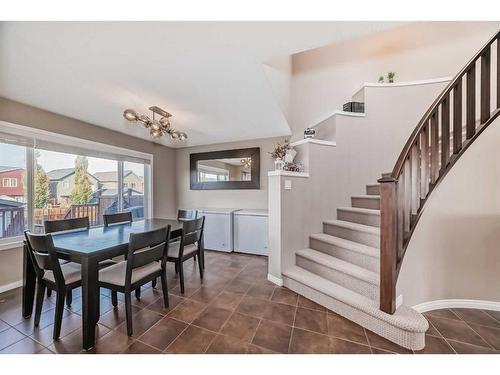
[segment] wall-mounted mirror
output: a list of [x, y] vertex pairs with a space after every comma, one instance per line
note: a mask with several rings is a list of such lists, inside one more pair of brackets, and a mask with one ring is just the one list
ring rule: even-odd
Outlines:
[[236, 189], [260, 189], [260, 148], [247, 148], [245, 149], [240, 149], [209, 152], [190, 154], [190, 166], [191, 190], [197, 190]]

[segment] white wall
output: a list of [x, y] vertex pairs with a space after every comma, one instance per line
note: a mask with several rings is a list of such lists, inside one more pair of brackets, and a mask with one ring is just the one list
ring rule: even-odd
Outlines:
[[345, 41], [293, 55], [292, 61], [293, 69], [291, 104], [291, 119], [290, 124], [293, 132], [300, 132], [336, 109], [341, 109], [343, 103], [350, 101], [352, 93], [364, 82], [376, 82], [379, 76], [390, 71], [397, 72], [396, 81], [405, 81], [418, 80], [455, 75], [481, 47], [500, 27], [500, 22], [417, 22], [355, 39]]
[[[249, 141], [225, 143], [207, 146], [202, 146], [179, 149], [175, 151], [175, 159], [176, 173], [175, 177], [176, 193], [176, 202], [178, 208], [243, 208], [267, 209], [268, 205], [268, 196], [267, 175], [268, 171], [274, 170], [274, 163], [269, 154], [278, 142], [283, 143], [285, 138], [268, 138]], [[189, 157], [190, 153], [236, 149], [251, 147], [260, 147], [260, 189], [230, 190], [190, 190], [190, 172]]]
[[400, 273], [397, 286], [398, 292], [403, 294], [404, 303], [410, 306], [430, 301], [444, 299], [474, 299], [496, 301], [500, 303], [500, 119], [499, 117], [479, 137], [469, 148], [431, 195], [410, 242]]

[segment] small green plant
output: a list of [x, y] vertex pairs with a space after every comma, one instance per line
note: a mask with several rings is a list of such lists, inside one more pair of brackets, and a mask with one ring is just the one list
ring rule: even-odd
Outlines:
[[394, 81], [394, 80], [396, 73], [394, 72], [388, 72], [387, 74], [387, 78], [389, 83], [393, 83]]
[[378, 83], [384, 83], [384, 76], [380, 76], [378, 79]]

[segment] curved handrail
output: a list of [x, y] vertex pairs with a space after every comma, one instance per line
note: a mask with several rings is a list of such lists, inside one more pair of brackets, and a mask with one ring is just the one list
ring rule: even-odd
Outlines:
[[[474, 56], [449, 83], [438, 97], [437, 97], [423, 116], [410, 136], [397, 160], [395, 165], [390, 175], [391, 178], [397, 179], [401, 172], [405, 161], [411, 151], [411, 147], [415, 143], [423, 128], [429, 120], [431, 115], [433, 114], [442, 101], [451, 91], [457, 83], [471, 67], [479, 59], [486, 49], [490, 47], [495, 40], [500, 38], [500, 29], [494, 36], [490, 38]], [[385, 176], [382, 178], [386, 178], [390, 176]]]
[[[396, 283], [409, 241], [421, 216], [428, 198], [437, 185], [441, 182], [456, 162], [477, 138], [500, 114], [500, 31], [497, 31], [445, 88], [425, 113], [408, 139], [401, 152], [391, 173], [383, 174], [379, 180], [380, 186], [381, 233], [380, 278], [380, 307], [382, 311], [393, 314], [395, 310], [396, 290]], [[491, 108], [491, 58], [492, 46], [496, 41], [496, 107]], [[476, 65], [480, 61], [480, 83], [476, 85]], [[476, 113], [477, 89], [479, 85], [479, 121]], [[462, 121], [465, 107], [465, 123]], [[463, 141], [464, 129], [466, 141]]]

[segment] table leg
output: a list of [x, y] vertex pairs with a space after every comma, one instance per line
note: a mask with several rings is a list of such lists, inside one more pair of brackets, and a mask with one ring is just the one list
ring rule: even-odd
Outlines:
[[82, 309], [83, 317], [82, 315], [83, 348], [87, 350], [92, 348], [95, 344], [95, 334], [96, 314], [96, 310], [98, 307], [99, 290], [98, 285], [98, 262], [92, 259], [86, 258], [82, 260]]
[[23, 245], [23, 279], [22, 302], [22, 312], [23, 318], [31, 317], [34, 303], [36, 280], [36, 276], [34, 268], [26, 245]]

